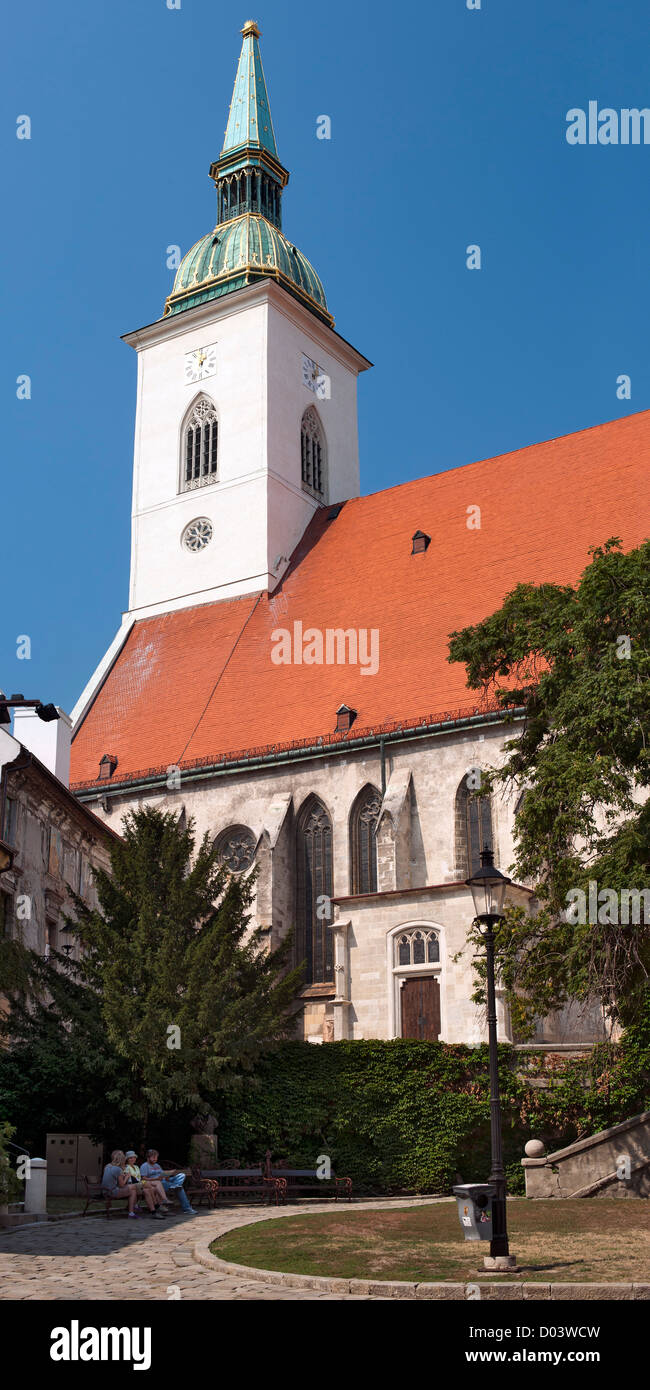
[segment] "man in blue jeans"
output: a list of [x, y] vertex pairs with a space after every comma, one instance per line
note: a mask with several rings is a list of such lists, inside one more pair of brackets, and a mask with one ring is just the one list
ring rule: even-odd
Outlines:
[[185, 1175], [181, 1170], [175, 1169], [164, 1171], [158, 1162], [159, 1152], [154, 1149], [148, 1149], [146, 1155], [146, 1162], [140, 1166], [141, 1179], [146, 1180], [161, 1181], [164, 1189], [168, 1193], [172, 1190], [176, 1191], [182, 1211], [187, 1214], [197, 1214], [194, 1208], [192, 1208], [183, 1187]]

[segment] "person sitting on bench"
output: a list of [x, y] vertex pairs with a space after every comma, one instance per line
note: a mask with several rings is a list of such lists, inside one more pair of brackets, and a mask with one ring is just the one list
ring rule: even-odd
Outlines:
[[[177, 1169], [164, 1171], [158, 1162], [159, 1152], [155, 1149], [148, 1149], [146, 1156], [146, 1162], [142, 1164], [140, 1170], [142, 1179], [160, 1181], [165, 1192], [176, 1191], [183, 1213], [195, 1215], [196, 1211], [190, 1204], [183, 1187], [185, 1179], [185, 1173]], [[145, 1180], [145, 1196], [147, 1191], [147, 1184]]]
[[[105, 1166], [102, 1178], [102, 1190], [105, 1195], [114, 1198], [120, 1196], [126, 1196], [128, 1203], [128, 1217], [132, 1219], [138, 1219], [139, 1215], [135, 1210], [138, 1194], [137, 1185], [130, 1183], [129, 1176], [126, 1171], [126, 1157], [123, 1151], [115, 1150], [111, 1155], [111, 1162]], [[154, 1193], [144, 1188], [144, 1197], [151, 1214], [155, 1218], [162, 1215], [157, 1212]]]
[[145, 1185], [151, 1191], [162, 1215], [167, 1215], [167, 1209], [171, 1204], [165, 1192], [161, 1182], [152, 1179], [142, 1180], [140, 1167], [137, 1163], [137, 1156], [135, 1150], [126, 1150], [126, 1166], [125, 1170], [129, 1179], [129, 1184], [135, 1184], [138, 1192], [138, 1197], [145, 1195]]

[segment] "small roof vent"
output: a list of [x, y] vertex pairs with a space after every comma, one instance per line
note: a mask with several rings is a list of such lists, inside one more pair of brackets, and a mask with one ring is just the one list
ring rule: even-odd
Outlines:
[[348, 731], [357, 716], [357, 711], [343, 704], [338, 709], [336, 713], [336, 732], [344, 731]]
[[426, 551], [431, 542], [431, 537], [422, 531], [417, 529], [412, 538], [412, 554], [418, 554]]
[[109, 780], [112, 776], [118, 763], [117, 756], [107, 753], [102, 756], [99, 765], [99, 778], [102, 780]]

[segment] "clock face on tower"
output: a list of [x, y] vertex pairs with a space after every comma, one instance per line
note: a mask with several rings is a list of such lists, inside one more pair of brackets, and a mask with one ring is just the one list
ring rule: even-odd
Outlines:
[[193, 383], [207, 378], [216, 374], [216, 344], [212, 344], [185, 354], [184, 374], [186, 382]]
[[331, 395], [330, 380], [318, 363], [302, 353], [302, 380], [304, 385], [320, 399], [329, 399]]
[[315, 393], [317, 389], [318, 380], [321, 375], [321, 370], [318, 364], [303, 353], [302, 356], [302, 376], [303, 384]]

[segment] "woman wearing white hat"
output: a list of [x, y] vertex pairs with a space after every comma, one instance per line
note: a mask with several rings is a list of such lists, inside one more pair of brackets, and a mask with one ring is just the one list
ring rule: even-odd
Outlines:
[[135, 1185], [138, 1196], [143, 1196], [152, 1214], [158, 1217], [164, 1217], [167, 1213], [167, 1208], [170, 1204], [165, 1192], [160, 1182], [143, 1179], [137, 1161], [137, 1156], [135, 1150], [127, 1150], [125, 1156], [126, 1162], [125, 1171], [128, 1176], [129, 1184]]

